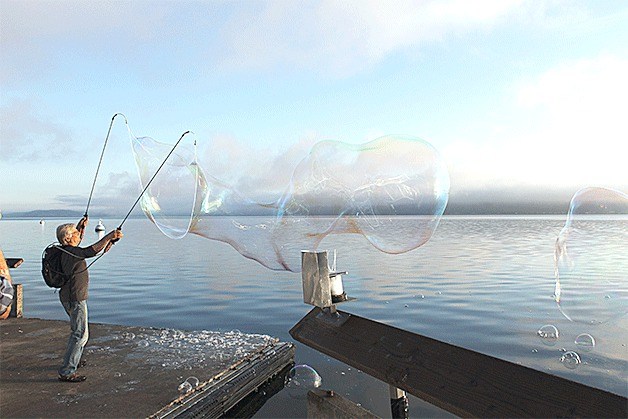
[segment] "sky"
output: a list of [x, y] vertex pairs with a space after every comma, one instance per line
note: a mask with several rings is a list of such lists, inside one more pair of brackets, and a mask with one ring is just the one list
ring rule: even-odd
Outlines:
[[[359, 145], [390, 133], [414, 136], [430, 142], [445, 160], [451, 180], [450, 204], [540, 206], [550, 202], [565, 203], [581, 187], [600, 186], [628, 192], [628, 127], [626, 105], [628, 94], [628, 1], [480, 1], [452, 0], [430, 1], [54, 1], [0, 0], [0, 212], [46, 209], [84, 210], [112, 115], [123, 112], [133, 133], [171, 144], [189, 129], [198, 143], [199, 161], [205, 172], [247, 194], [270, 185], [280, 189], [289, 182], [292, 171], [316, 142], [329, 139]], [[122, 118], [115, 119], [94, 192], [94, 210], [125, 213], [139, 192], [137, 171]]]

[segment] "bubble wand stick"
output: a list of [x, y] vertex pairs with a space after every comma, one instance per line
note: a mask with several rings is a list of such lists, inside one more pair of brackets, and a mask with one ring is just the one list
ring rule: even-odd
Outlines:
[[[152, 177], [146, 185], [136, 200], [120, 224], [117, 228], [117, 230], [122, 230], [122, 226], [127, 219], [146, 191], [159, 172], [165, 164], [168, 159], [182, 140], [185, 135], [191, 133], [191, 131], [185, 131], [181, 136], [172, 148], [161, 164]], [[115, 239], [110, 241], [105, 250], [105, 251], [109, 250], [110, 246], [120, 239]]]
[[128, 126], [128, 122], [125, 116], [121, 113], [117, 113], [113, 115], [110, 123], [108, 131], [106, 136], [101, 154], [94, 178], [89, 197], [87, 205], [85, 212], [84, 217], [88, 217], [88, 211], [91, 201], [95, 185], [98, 175], [99, 171], [105, 151], [110, 134], [115, 118], [120, 114], [124, 119]]

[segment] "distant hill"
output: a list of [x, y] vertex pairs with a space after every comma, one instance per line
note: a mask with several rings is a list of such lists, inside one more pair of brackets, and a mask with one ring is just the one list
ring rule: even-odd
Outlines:
[[478, 203], [450, 202], [447, 206], [444, 213], [446, 215], [562, 215], [567, 214], [569, 207], [569, 202], [546, 202], [542, 204], [526, 202], [482, 202]]
[[[445, 209], [444, 215], [566, 215], [569, 210], [569, 198], [550, 200], [502, 200], [498, 199], [470, 202], [462, 200], [450, 200]], [[35, 210], [26, 212], [1, 213], [4, 218], [76, 218], [77, 220], [83, 216], [82, 211], [70, 210]], [[250, 216], [261, 215], [268, 216], [273, 214], [273, 210], [259, 207], [250, 212], [244, 211], [240, 213], [239, 208], [228, 208], [223, 212], [218, 212], [212, 215], [219, 216]], [[310, 215], [335, 215], [342, 211], [342, 208], [326, 203], [315, 202], [309, 207]], [[414, 214], [415, 209], [411, 207], [406, 208], [401, 205], [396, 205], [395, 209], [398, 215]], [[102, 218], [109, 217], [120, 218], [123, 211], [115, 214], [107, 213], [99, 213], [93, 215]], [[144, 217], [143, 211], [136, 207], [131, 217]], [[625, 209], [621, 207], [614, 211], [605, 211], [609, 213], [624, 213]], [[178, 214], [165, 214], [169, 216], [189, 216], [189, 213], [182, 212]], [[586, 213], [596, 214], [597, 207], [589, 209]], [[586, 208], [582, 207], [581, 210], [584, 214]]]
[[22, 212], [4, 213], [3, 216], [5, 218], [68, 218], [75, 217], [79, 218], [83, 216], [83, 213], [79, 211], [69, 210], [32, 210], [34, 211]]

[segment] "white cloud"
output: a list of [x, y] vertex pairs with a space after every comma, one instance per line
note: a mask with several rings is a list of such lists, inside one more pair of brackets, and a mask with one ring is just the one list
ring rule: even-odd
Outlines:
[[[141, 189], [136, 173], [123, 172], [112, 172], [108, 173], [103, 182], [98, 182], [95, 188], [90, 205], [89, 213], [117, 215], [121, 217], [127, 212], [141, 191]], [[55, 196], [54, 200], [58, 203], [60, 208], [65, 208], [83, 211], [85, 209], [89, 196], [81, 194], [61, 194]]]
[[468, 1], [460, 0], [412, 2], [408, 1], [367, 1], [341, 2], [329, 0], [321, 2], [269, 2], [260, 7], [258, 3], [240, 13], [224, 30], [224, 37], [229, 46], [225, 59], [226, 64], [233, 67], [268, 68], [280, 65], [297, 66], [319, 72], [329, 72], [340, 76], [357, 73], [392, 53], [438, 41], [452, 34], [490, 27], [517, 9], [522, 1]]
[[[202, 72], [219, 67], [227, 71], [294, 69], [338, 77], [342, 77], [360, 73], [393, 54], [414, 54], [426, 46], [477, 31], [490, 30], [499, 25], [556, 25], [586, 13], [576, 5], [559, 3], [562, 7], [549, 7], [547, 2], [516, 0], [462, 0], [392, 1], [365, 0], [343, 1], [328, 0], [318, 1], [193, 2], [145, 1], [25, 1], [3, 1], [0, 22], [1, 57], [0, 79], [3, 83], [29, 78], [43, 77], [42, 67], [50, 71], [69, 54], [87, 54], [100, 62], [117, 64], [121, 59], [141, 77], [146, 77], [146, 67], [163, 65], [165, 57], [180, 70], [186, 69], [179, 61], [204, 63], [197, 71]], [[169, 51], [164, 58], [164, 47]]]
[[110, 56], [118, 55], [122, 51], [135, 50], [160, 34], [169, 33], [171, 29], [164, 26], [168, 3], [163, 2], [119, 1], [43, 0], [0, 1], [0, 82], [6, 85], [26, 79], [43, 78], [66, 56], [75, 53], [93, 54], [98, 52]]
[[47, 161], [52, 162], [56, 159], [72, 154], [71, 149], [75, 147], [71, 140], [73, 135], [69, 128], [37, 113], [30, 102], [25, 100], [11, 102], [5, 106], [0, 106], [0, 154], [0, 160], [9, 161], [25, 161], [36, 162]]
[[312, 146], [319, 139], [315, 134], [309, 134], [287, 148], [279, 151], [252, 146], [231, 136], [225, 135], [219, 135], [212, 138], [211, 143], [201, 154], [199, 161], [205, 173], [228, 185], [245, 196], [255, 200], [278, 199], [288, 186], [295, 168], [302, 159], [306, 157]]
[[621, 122], [625, 113], [625, 102], [628, 92], [628, 60], [610, 55], [603, 55], [595, 59], [586, 59], [565, 64], [550, 70], [536, 79], [522, 85], [519, 90], [517, 97], [517, 104], [524, 108], [542, 108], [549, 112], [548, 117], [558, 122], [576, 124], [580, 127], [586, 126], [588, 131], [608, 134], [612, 137], [616, 127], [614, 123]]
[[[532, 79], [524, 80], [513, 89], [512, 105], [505, 112], [517, 113], [517, 125], [501, 126], [497, 132], [487, 136], [490, 140], [462, 139], [451, 144], [443, 150], [452, 171], [452, 188], [463, 189], [476, 185], [482, 188], [551, 185], [575, 188], [587, 186], [603, 186], [622, 188], [628, 187], [628, 171], [626, 163], [628, 152], [628, 126], [625, 121], [625, 99], [628, 95], [628, 59], [605, 54], [593, 59], [584, 59], [561, 64]], [[490, 133], [493, 127], [486, 126], [486, 132]]]

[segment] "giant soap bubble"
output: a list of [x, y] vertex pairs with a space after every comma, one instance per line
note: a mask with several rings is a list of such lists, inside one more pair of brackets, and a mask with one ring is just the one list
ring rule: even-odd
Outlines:
[[426, 243], [432, 235], [437, 226], [446, 206], [449, 190], [449, 176], [445, 165], [435, 149], [428, 143], [416, 138], [400, 136], [386, 136], [362, 145], [351, 145], [340, 142], [324, 141], [316, 144], [295, 170], [289, 188], [281, 199], [273, 239], [278, 254], [291, 271], [300, 263], [300, 249], [314, 250], [326, 235], [332, 234], [353, 233], [363, 235], [377, 250], [394, 254], [410, 251]]
[[149, 183], [152, 177], [157, 173], [155, 178], [141, 198], [140, 203], [142, 209], [149, 218], [168, 237], [177, 239], [185, 236], [199, 211], [202, 198], [202, 175], [196, 161], [196, 149], [195, 144], [183, 143], [179, 145], [176, 153], [172, 153], [161, 170], [158, 170], [172, 149], [172, 145], [165, 144], [148, 137], [134, 137], [129, 128], [129, 133], [142, 188]]
[[[449, 176], [445, 165], [438, 153], [430, 144], [417, 138], [401, 136], [386, 136], [361, 145], [354, 145], [330, 141], [318, 142], [294, 170], [292, 178], [282, 195], [267, 203], [256, 202], [213, 176], [206, 175], [198, 163], [193, 149], [175, 153], [163, 175], [157, 176], [142, 199], [142, 210], [168, 237], [181, 238], [188, 232], [229, 244], [244, 256], [275, 270], [300, 271], [301, 249], [315, 250], [323, 239], [330, 234], [360, 234], [378, 250], [393, 254], [408, 252], [426, 243], [435, 231], [447, 203], [449, 190]], [[141, 181], [143, 185], [171, 147], [148, 138], [131, 137]], [[183, 212], [191, 215], [184, 218], [170, 216]]]
[[601, 324], [625, 315], [628, 310], [628, 255], [625, 250], [628, 239], [628, 196], [620, 191], [602, 188], [586, 188], [577, 192], [572, 198], [567, 220], [556, 241], [555, 252], [555, 290], [554, 297], [562, 314], [571, 321], [594, 325]]

